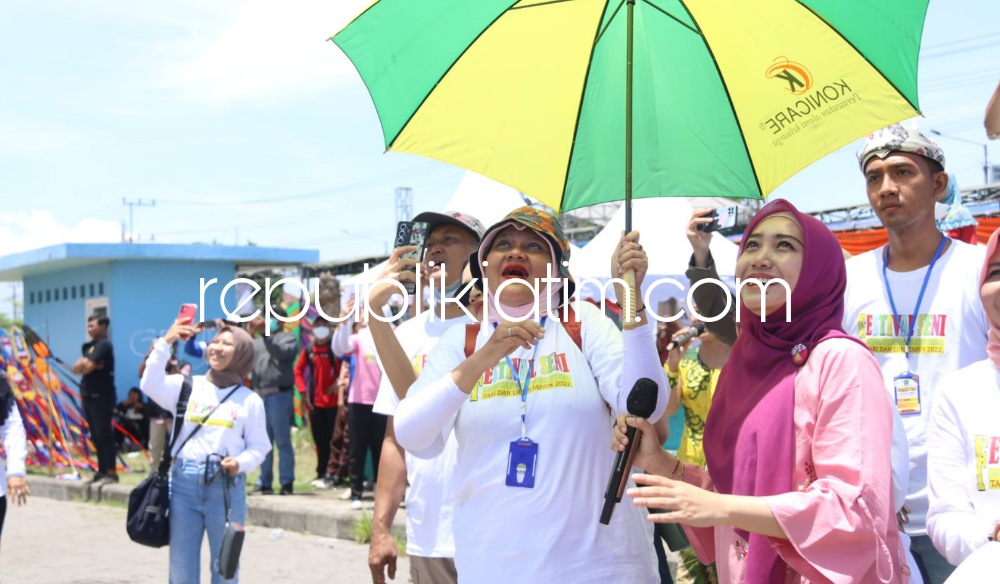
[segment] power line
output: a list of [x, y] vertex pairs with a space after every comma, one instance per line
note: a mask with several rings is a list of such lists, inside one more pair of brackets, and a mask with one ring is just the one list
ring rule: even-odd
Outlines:
[[920, 59], [925, 60], [935, 59], [941, 57], [951, 56], [966, 53], [1000, 45], [1000, 41], [993, 42], [989, 42], [967, 47], [929, 54], [921, 53], [920, 55]]
[[134, 239], [133, 210], [134, 207], [155, 207], [156, 202], [155, 199], [145, 204], [140, 198], [134, 201], [127, 201], [124, 197], [121, 202], [129, 208], [129, 223], [128, 242], [132, 243]]
[[997, 37], [1000, 36], [1000, 32], [992, 33], [957, 40], [924, 47], [922, 47], [921, 51], [932, 51], [939, 48], [976, 41], [987, 38]]
[[223, 202], [200, 199], [166, 199], [165, 202], [175, 205], [220, 206], [266, 204], [270, 203], [307, 200], [369, 188], [373, 188], [399, 182], [400, 178], [411, 181], [420, 177], [444, 170], [452, 170], [443, 166], [439, 163], [428, 161], [417, 166], [355, 182], [326, 188], [310, 192], [287, 195], [270, 196], [258, 199], [227, 201]]

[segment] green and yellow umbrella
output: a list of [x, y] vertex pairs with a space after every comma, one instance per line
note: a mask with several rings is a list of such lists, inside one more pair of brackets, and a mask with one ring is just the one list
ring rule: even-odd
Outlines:
[[635, 197], [680, 196], [763, 197], [796, 172], [821, 157], [879, 127], [917, 115], [917, 57], [928, 0], [377, 0], [332, 39], [354, 63], [368, 88], [380, 119], [387, 149], [431, 157], [492, 177], [561, 211]]

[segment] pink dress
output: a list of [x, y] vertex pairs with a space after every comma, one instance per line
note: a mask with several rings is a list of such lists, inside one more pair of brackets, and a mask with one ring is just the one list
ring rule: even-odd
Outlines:
[[[902, 583], [908, 580], [905, 558], [900, 543], [892, 498], [890, 451], [893, 421], [891, 407], [875, 357], [857, 343], [844, 339], [832, 339], [819, 344], [795, 378], [794, 428], [795, 432], [795, 466], [792, 479], [798, 490], [764, 498], [789, 539], [769, 538], [772, 546], [789, 567], [787, 582], [879, 583]], [[744, 582], [745, 557], [754, 551], [728, 526], [709, 528], [684, 527], [702, 563], [716, 562], [720, 582]], [[713, 491], [714, 486], [706, 470], [686, 462], [685, 482]]]

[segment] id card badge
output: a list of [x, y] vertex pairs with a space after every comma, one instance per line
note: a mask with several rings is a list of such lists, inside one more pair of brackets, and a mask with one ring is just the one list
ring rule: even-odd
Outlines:
[[920, 414], [921, 410], [919, 376], [908, 371], [899, 375], [894, 378], [894, 388], [896, 404], [898, 411], [900, 415]]
[[527, 438], [511, 441], [508, 457], [508, 461], [506, 473], [506, 485], [512, 487], [533, 488], [534, 484], [538, 454], [538, 444]]

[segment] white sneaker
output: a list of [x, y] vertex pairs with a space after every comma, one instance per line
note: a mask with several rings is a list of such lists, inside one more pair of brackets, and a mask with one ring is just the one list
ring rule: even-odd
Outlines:
[[317, 479], [310, 482], [310, 486], [317, 489], [328, 489], [329, 487], [324, 479]]
[[351, 501], [351, 505], [350, 506], [352, 510], [361, 510], [362, 508], [362, 501], [358, 499], [355, 499]]
[[345, 488], [344, 491], [337, 497], [341, 500], [350, 500], [352, 496], [350, 488]]

